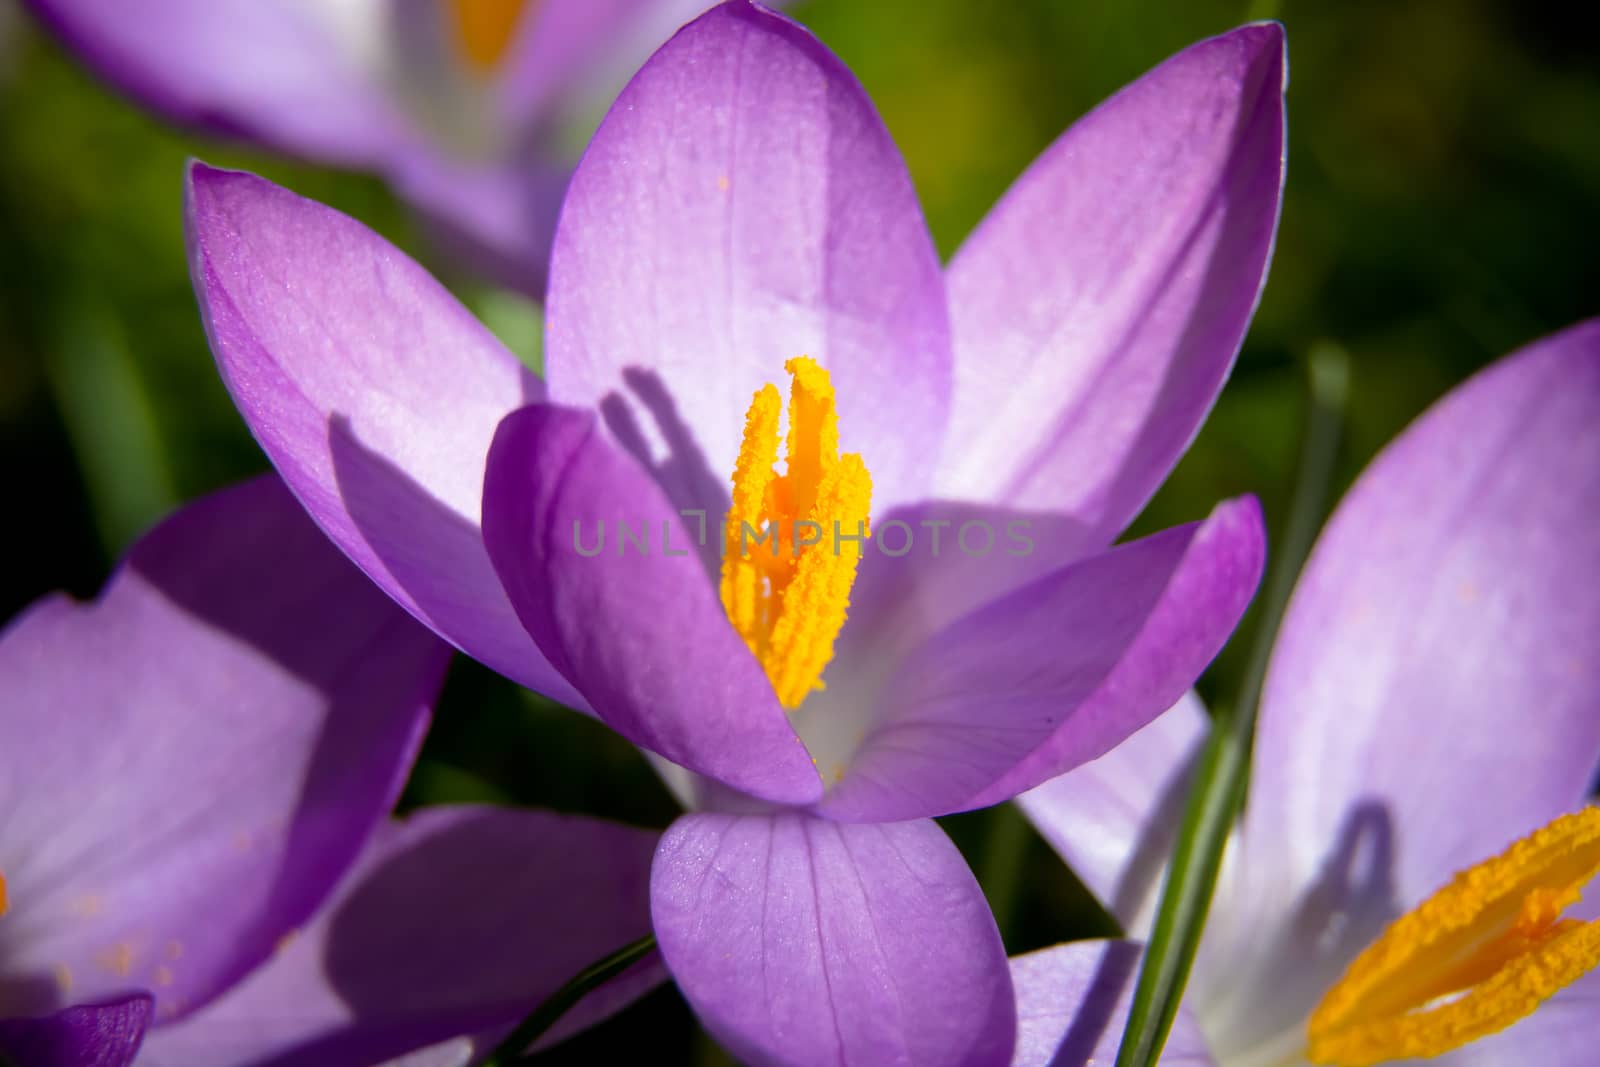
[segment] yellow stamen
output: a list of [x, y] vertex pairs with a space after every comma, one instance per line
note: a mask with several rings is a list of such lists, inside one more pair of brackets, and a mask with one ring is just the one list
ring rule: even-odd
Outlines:
[[458, 39], [469, 63], [480, 72], [488, 72], [494, 69], [507, 52], [526, 4], [526, 0], [448, 0]]
[[776, 473], [781, 397], [771, 383], [757, 391], [748, 410], [743, 440], [733, 475], [732, 505], [727, 519], [720, 595], [730, 620], [763, 667], [783, 706], [796, 709], [812, 690], [821, 688], [820, 677], [832, 657], [834, 641], [843, 625], [869, 519], [872, 480], [859, 454], [840, 455], [835, 394], [826, 370], [803, 355], [784, 364], [792, 378], [785, 474]]
[[1560, 919], [1562, 911], [1579, 900], [1582, 887], [1600, 871], [1600, 808], [1587, 808], [1560, 818], [1511, 846], [1507, 851], [1462, 872], [1414, 910], [1396, 920], [1349, 967], [1341, 980], [1328, 992], [1310, 1018], [1308, 1058], [1315, 1063], [1351, 1067], [1439, 1055], [1506, 1028], [1535, 1011], [1541, 1003], [1600, 964], [1600, 923]]
[[0, 873], [0, 916], [2, 916], [7, 912], [9, 905], [5, 877]]

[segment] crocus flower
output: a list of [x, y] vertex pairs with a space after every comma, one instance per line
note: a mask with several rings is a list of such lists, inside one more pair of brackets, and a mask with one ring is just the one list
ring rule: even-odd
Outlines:
[[[295, 1051], [301, 1063], [367, 1065], [461, 1035], [488, 1035], [509, 1026], [585, 963], [648, 931], [647, 869], [656, 834], [539, 813], [430, 808], [372, 838], [404, 781], [444, 670], [448, 649], [384, 597], [325, 539], [275, 477], [230, 489], [185, 508], [140, 541], [95, 602], [81, 606], [58, 594], [35, 603], [0, 635], [0, 1060], [35, 1067], [162, 1067], [242, 1067]], [[605, 1002], [587, 1003], [568, 1026], [594, 1020], [632, 992], [623, 985]], [[460, 1048], [444, 1048], [435, 1062], [463, 1062]], [[317, 911], [338, 884], [333, 906]]]
[[[659, 832], [544, 811], [473, 806], [426, 807], [384, 826], [329, 902], [265, 965], [199, 1013], [149, 1034], [137, 1067], [259, 1067], [270, 1064], [314, 1064], [318, 1067], [365, 1067], [393, 1061], [394, 1067], [460, 1067], [480, 1061], [516, 1023], [585, 966], [649, 933], [648, 875]], [[542, 1049], [610, 1015], [662, 981], [660, 960], [653, 956], [582, 1000], [539, 1040]]]
[[[536, 381], [428, 275], [359, 224], [249, 175], [193, 167], [187, 205], [193, 278], [219, 369], [252, 431], [316, 521], [384, 590], [450, 642], [513, 679], [596, 716], [663, 761], [695, 809], [666, 832], [651, 870], [653, 923], [668, 968], [709, 1030], [749, 1062], [1006, 1063], [1015, 1017], [1005, 952], [973, 875], [931, 817], [998, 802], [1105, 751], [1177, 700], [1221, 645], [1256, 587], [1264, 545], [1255, 501], [1224, 502], [1207, 520], [1108, 548], [1176, 461], [1226, 378], [1263, 280], [1282, 183], [1282, 33], [1275, 25], [1251, 26], [1186, 50], [1085, 118], [1020, 179], [946, 271], [938, 262], [900, 156], [860, 87], [838, 60], [797, 24], [750, 3], [729, 2], [685, 28], [641, 69], [606, 118], [573, 178], [555, 240], [547, 319], [547, 382]], [[779, 556], [742, 553], [739, 521], [711, 530], [723, 513], [780, 531]], [[785, 456], [779, 444], [783, 379], [792, 378]]]
[[[1218, 888], [1185, 1003], [1219, 1063], [1232, 1067], [1279, 1067], [1314, 1062], [1352, 1066], [1436, 1055], [1440, 1065], [1593, 1064], [1600, 977], [1577, 978], [1600, 959], [1600, 926], [1559, 918], [1600, 864], [1600, 811], [1585, 807], [1600, 754], [1600, 602], [1592, 595], [1600, 570], [1600, 322], [1591, 321], [1528, 347], [1456, 388], [1381, 454], [1338, 507], [1302, 575], [1277, 638], [1265, 684], [1248, 807]], [[1192, 700], [1108, 756], [1031, 792], [1022, 801], [1034, 820], [1134, 935], [1147, 928], [1150, 892], [1175, 821], [1173, 802], [1206, 717]], [[1031, 997], [1069, 1002], [1097, 979], [1087, 967], [1053, 982], [1043, 972]], [[1087, 958], [1105, 948], [1087, 943], [1052, 951]]]
[[302, 159], [380, 174], [430, 221], [446, 250], [503, 283], [537, 296], [543, 289], [555, 216], [573, 162], [560, 144], [564, 128], [599, 113], [625, 78], [678, 26], [708, 6], [708, 0], [424, 0], [27, 0], [28, 5], [71, 51], [109, 83], [165, 118], [206, 132], [237, 137]]

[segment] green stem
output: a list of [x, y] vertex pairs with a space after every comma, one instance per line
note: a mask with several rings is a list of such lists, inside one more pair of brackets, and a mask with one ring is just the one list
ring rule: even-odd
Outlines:
[[579, 973], [533, 1010], [495, 1049], [486, 1062], [486, 1067], [517, 1067], [530, 1059], [523, 1054], [579, 1001], [590, 992], [619, 976], [656, 947], [655, 935], [649, 934], [598, 961]]
[[1290, 513], [1262, 598], [1259, 625], [1243, 684], [1235, 703], [1219, 707], [1186, 803], [1180, 834], [1169, 866], [1152, 934], [1143, 962], [1115, 1067], [1153, 1067], [1166, 1043], [1198, 947], [1227, 841], [1244, 799], [1256, 713], [1274, 638], [1296, 579], [1318, 529], [1331, 476], [1348, 382], [1348, 360], [1342, 350], [1330, 344], [1316, 346], [1310, 356], [1311, 384], [1310, 409]]
[[1016, 906], [1024, 859], [1031, 839], [1029, 824], [1014, 804], [1004, 804], [990, 808], [989, 829], [978, 875], [997, 925], [1003, 933], [1009, 930]]

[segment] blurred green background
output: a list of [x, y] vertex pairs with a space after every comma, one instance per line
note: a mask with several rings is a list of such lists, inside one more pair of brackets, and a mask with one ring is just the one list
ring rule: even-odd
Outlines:
[[[1140, 531], [1202, 516], [1220, 496], [1257, 492], [1275, 532], [1281, 530], [1302, 426], [1307, 355], [1328, 345], [1348, 353], [1352, 387], [1333, 492], [1340, 492], [1383, 444], [1444, 391], [1501, 354], [1596, 311], [1593, 244], [1600, 201], [1600, 40], [1592, 7], [1435, 0], [1347, 0], [1341, 3], [1073, 2], [1066, 0], [817, 0], [792, 7], [860, 75], [906, 155], [940, 250], [948, 255], [1032, 157], [1097, 101], [1186, 44], [1254, 18], [1280, 18], [1289, 29], [1289, 185], [1269, 285], [1232, 381], [1197, 443], [1137, 527]], [[296, 165], [172, 131], [107, 91], [0, 0], [0, 454], [9, 500], [0, 619], [54, 588], [91, 597], [130, 540], [173, 505], [266, 468], [214, 373], [189, 289], [180, 226], [179, 172], [187, 156], [254, 170], [355, 215], [425, 258], [407, 215], [376, 180]], [[676, 809], [641, 759], [602, 728], [458, 661], [406, 804], [485, 799], [544, 805], [664, 826]], [[1009, 807], [945, 821], [984, 880], [1012, 952], [1113, 929]], [[723, 1062], [668, 988], [630, 1010], [629, 1021], [564, 1045], [550, 1062], [587, 1062], [624, 1055], [643, 1032], [655, 1058]], [[538, 309], [459, 277], [446, 278], [521, 354], [538, 352]], [[1244, 660], [1250, 623], [1201, 685], [1212, 699], [1231, 693]]]

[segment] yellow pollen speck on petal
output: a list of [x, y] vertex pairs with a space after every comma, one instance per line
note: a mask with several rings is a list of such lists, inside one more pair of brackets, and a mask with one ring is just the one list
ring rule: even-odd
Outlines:
[[92, 918], [101, 914], [104, 909], [104, 901], [98, 894], [85, 894], [73, 900], [70, 906], [75, 915], [85, 918]]
[[1497, 1032], [1533, 1013], [1544, 1001], [1600, 964], [1600, 923], [1560, 918], [1579, 899], [1582, 887], [1600, 871], [1600, 808], [1588, 808], [1559, 818], [1496, 856], [1464, 871], [1412, 911], [1396, 920], [1355, 960], [1314, 1011], [1308, 1025], [1308, 1058], [1314, 1063], [1348, 1067], [1367, 1067], [1395, 1060], [1436, 1056]]
[[181, 941], [175, 940], [171, 940], [166, 943], [163, 950], [163, 954], [167, 960], [176, 961], [181, 959], [184, 953], [184, 947]]
[[64, 964], [57, 964], [53, 970], [53, 975], [58, 990], [64, 995], [70, 994], [74, 987], [74, 978], [70, 967]]
[[4, 916], [9, 908], [9, 900], [7, 892], [6, 883], [3, 873], [0, 873], [0, 916]]
[[731, 185], [730, 178], [726, 175], [720, 175], [717, 180], [717, 186], [719, 190], [725, 192], [729, 190]]
[[119, 977], [127, 977], [132, 972], [134, 961], [134, 948], [129, 942], [120, 942], [96, 955], [96, 962], [107, 971]]
[[494, 69], [505, 56], [520, 20], [524, 15], [528, 0], [447, 0], [458, 40], [469, 64], [479, 72], [488, 72]]
[[726, 525], [720, 596], [730, 621], [760, 663], [784, 707], [797, 708], [809, 693], [821, 687], [821, 676], [833, 654], [834, 642], [846, 619], [850, 593], [869, 528], [871, 478], [859, 454], [840, 455], [835, 394], [827, 371], [804, 355], [784, 364], [791, 378], [784, 474], [776, 472], [782, 398], [771, 383], [757, 391], [747, 412], [744, 435], [732, 479], [732, 503]]

